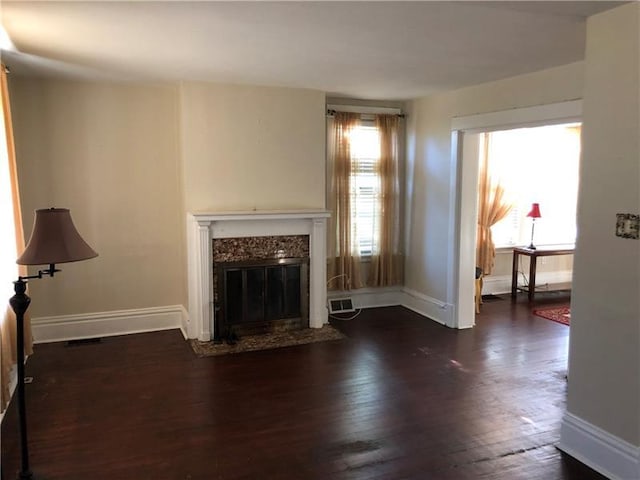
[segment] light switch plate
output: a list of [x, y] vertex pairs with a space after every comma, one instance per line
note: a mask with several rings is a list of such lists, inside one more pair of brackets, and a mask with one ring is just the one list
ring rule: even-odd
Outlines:
[[633, 239], [640, 239], [640, 215], [632, 214], [625, 214], [617, 213], [616, 232], [616, 236], [624, 238]]

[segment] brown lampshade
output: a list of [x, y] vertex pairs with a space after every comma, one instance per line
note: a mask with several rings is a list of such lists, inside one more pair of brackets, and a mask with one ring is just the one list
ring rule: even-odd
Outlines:
[[96, 257], [98, 254], [85, 242], [77, 231], [74, 225], [68, 209], [58, 208], [36, 210], [33, 230], [27, 246], [21, 256], [15, 262], [22, 265], [38, 265], [64, 263], [79, 261]]
[[540, 208], [539, 207], [539, 203], [533, 203], [532, 206], [531, 210], [527, 215], [527, 217], [537, 218], [541, 218]]

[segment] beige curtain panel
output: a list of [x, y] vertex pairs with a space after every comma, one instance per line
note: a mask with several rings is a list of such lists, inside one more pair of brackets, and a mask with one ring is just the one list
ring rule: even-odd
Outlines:
[[401, 253], [400, 222], [401, 215], [400, 208], [400, 188], [399, 155], [400, 117], [396, 115], [376, 115], [376, 125], [380, 133], [380, 158], [378, 175], [380, 179], [380, 196], [375, 214], [375, 220], [378, 224], [379, 239], [374, 244], [367, 284], [376, 287], [402, 284], [403, 279], [403, 266], [404, 260]]
[[485, 276], [492, 273], [495, 261], [495, 248], [490, 227], [507, 216], [513, 206], [506, 198], [506, 192], [498, 180], [492, 177], [488, 167], [490, 146], [490, 134], [483, 134], [484, 145], [481, 151], [478, 192], [478, 215], [476, 257], [477, 266], [481, 267]]
[[[1, 161], [8, 161], [8, 165], [10, 180], [17, 252], [22, 252], [25, 246], [19, 199], [19, 194], [14, 142], [6, 72], [6, 68], [2, 64], [0, 73], [1, 87], [1, 98], [6, 140], [6, 151]], [[6, 306], [5, 311], [0, 313], [0, 366], [1, 391], [0, 405], [3, 412], [10, 398], [9, 386], [11, 369], [15, 365], [17, 356], [16, 347], [16, 320], [14, 312], [8, 304], [8, 298], [4, 300]], [[25, 317], [25, 354], [29, 355], [33, 353], [30, 320], [27, 313]], [[20, 266], [18, 270], [18, 275], [27, 275], [26, 267]], [[10, 265], [2, 265], [1, 267], [14, 268], [15, 262]]]
[[344, 112], [336, 112], [330, 125], [331, 129], [328, 138], [328, 156], [331, 173], [331, 179], [329, 195], [329, 206], [332, 216], [328, 230], [328, 289], [333, 290], [345, 290], [362, 287], [360, 268], [360, 257], [356, 244], [352, 240], [353, 230], [351, 222], [352, 207], [351, 190], [351, 162], [350, 137], [351, 131], [359, 125], [360, 115], [356, 113]]

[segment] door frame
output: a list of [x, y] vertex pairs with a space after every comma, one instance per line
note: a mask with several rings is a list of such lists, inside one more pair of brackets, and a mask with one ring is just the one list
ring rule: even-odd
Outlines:
[[582, 99], [555, 103], [452, 118], [451, 129], [451, 204], [453, 208], [450, 213], [449, 226], [450, 238], [454, 239], [449, 248], [448, 302], [454, 305], [453, 317], [453, 327], [459, 329], [472, 328], [475, 324], [475, 313], [473, 300], [475, 292], [475, 248], [477, 229], [477, 202], [478, 158], [472, 155], [465, 155], [464, 143], [465, 135], [477, 134], [499, 130], [549, 125], [581, 121], [582, 113]]

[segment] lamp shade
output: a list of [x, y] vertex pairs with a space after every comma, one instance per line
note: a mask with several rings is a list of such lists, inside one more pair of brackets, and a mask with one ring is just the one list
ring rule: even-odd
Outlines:
[[542, 217], [541, 216], [539, 205], [539, 203], [533, 203], [532, 206], [531, 210], [527, 215], [527, 217], [538, 218]]
[[23, 265], [38, 265], [64, 263], [79, 261], [99, 256], [82, 238], [74, 226], [69, 210], [61, 208], [36, 209], [33, 231], [23, 254], [18, 258], [16, 263]]

